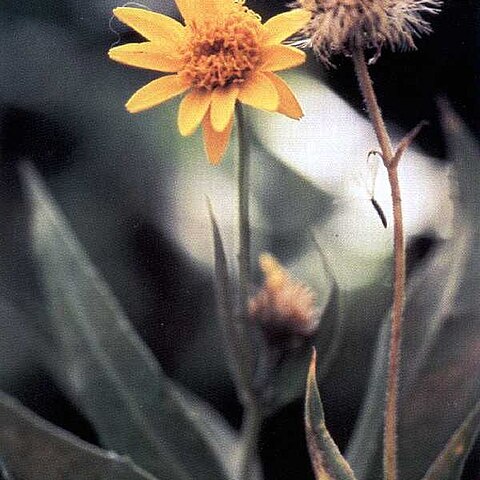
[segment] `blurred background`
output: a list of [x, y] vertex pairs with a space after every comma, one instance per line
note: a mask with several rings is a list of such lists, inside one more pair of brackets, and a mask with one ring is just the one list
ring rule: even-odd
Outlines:
[[[233, 264], [235, 253], [235, 140], [220, 168], [208, 166], [199, 135], [182, 139], [176, 129], [177, 100], [133, 117], [122, 106], [132, 93], [156, 75], [110, 62], [106, 53], [113, 44], [137, 41], [135, 34], [110, 17], [113, 8], [122, 4], [109, 0], [50, 0], [22, 2], [3, 0], [0, 5], [0, 316], [0, 386], [43, 417], [93, 443], [98, 442], [94, 429], [53, 379], [46, 365], [56, 360], [41, 285], [32, 255], [29, 228], [30, 213], [18, 174], [18, 166], [28, 161], [40, 171], [51, 193], [95, 265], [103, 275], [136, 328], [169, 375], [213, 404], [235, 426], [239, 425], [241, 411], [222, 356], [213, 300], [211, 230], [204, 196], [210, 196]], [[286, 74], [305, 109], [306, 117], [297, 123], [265, 113], [249, 111], [254, 149], [253, 196], [254, 252], [271, 251], [301, 279], [318, 289], [320, 303], [325, 294], [318, 253], [311, 239], [314, 234], [346, 299], [346, 325], [339, 354], [321, 384], [329, 428], [341, 447], [345, 448], [361, 406], [380, 323], [389, 308], [391, 228], [384, 229], [369, 200], [373, 187], [366, 161], [368, 151], [376, 147], [348, 59], [338, 58], [334, 69], [326, 70], [311, 57], [302, 70]], [[418, 41], [418, 51], [393, 54], [386, 51], [371, 69], [384, 114], [397, 140], [423, 119], [430, 121], [402, 165], [410, 277], [414, 286], [409, 316], [432, 314], [439, 285], [459, 262], [450, 303], [441, 315], [457, 322], [447, 328], [465, 333], [452, 343], [452, 331], [444, 332], [450, 340], [429, 359], [441, 365], [447, 355], [459, 365], [465, 365], [464, 351], [472, 361], [452, 374], [459, 383], [450, 387], [469, 405], [479, 390], [478, 265], [478, 219], [475, 214], [480, 173], [475, 140], [480, 128], [480, 6], [476, 0], [446, 0], [441, 14], [431, 19], [434, 33]], [[260, 451], [266, 479], [312, 478], [304, 440], [300, 392], [264, 423]], [[286, 9], [284, 1], [250, 1], [249, 6], [267, 18]], [[450, 248], [459, 219], [474, 233], [469, 243], [459, 247], [457, 258]], [[376, 178], [374, 194], [389, 218], [388, 186], [382, 171]], [[466, 125], [456, 123], [446, 135], [441, 112], [446, 100]], [[177, 17], [173, 2], [148, 0], [144, 6]], [[480, 479], [478, 448], [468, 464], [465, 478]], [[448, 436], [466, 411], [459, 407], [439, 436]], [[433, 433], [443, 415], [425, 420], [422, 434]], [[424, 384], [449, 386], [446, 379], [426, 375]], [[406, 416], [427, 402], [425, 396], [412, 406], [405, 400]], [[406, 439], [421, 438], [406, 421]], [[446, 392], [429, 398], [443, 408]], [[460, 172], [452, 176], [453, 161], [461, 162]], [[462, 130], [463, 140], [454, 142]]]

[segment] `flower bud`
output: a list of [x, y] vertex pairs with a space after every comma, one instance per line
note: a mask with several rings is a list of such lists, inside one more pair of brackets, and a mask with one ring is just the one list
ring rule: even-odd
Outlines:
[[312, 335], [318, 326], [319, 321], [315, 295], [311, 289], [290, 276], [289, 272], [281, 266], [279, 262], [272, 256], [268, 254], [261, 254], [259, 261], [260, 267], [265, 277], [263, 285], [256, 295], [249, 301], [249, 314], [251, 319], [261, 325], [269, 336], [298, 335], [306, 337]]

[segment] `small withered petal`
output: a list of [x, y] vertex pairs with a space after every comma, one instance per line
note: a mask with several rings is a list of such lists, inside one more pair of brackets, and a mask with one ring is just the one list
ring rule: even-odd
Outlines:
[[316, 307], [316, 296], [311, 289], [297, 280], [292, 278], [288, 271], [284, 269], [274, 257], [268, 254], [261, 254], [259, 263], [265, 278], [262, 287], [250, 301], [249, 308], [249, 313], [251, 320], [261, 325], [268, 333], [275, 334], [289, 333], [295, 335], [308, 336], [314, 333], [318, 324], [318, 311]]

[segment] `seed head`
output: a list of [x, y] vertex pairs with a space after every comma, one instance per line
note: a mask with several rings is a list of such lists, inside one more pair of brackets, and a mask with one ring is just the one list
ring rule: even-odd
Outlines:
[[261, 325], [268, 333], [274, 336], [285, 334], [294, 334], [302, 336], [308, 336], [312, 334], [318, 325], [318, 312], [316, 308], [316, 297], [312, 290], [292, 277], [279, 263], [275, 258], [268, 254], [261, 254], [259, 262], [265, 277], [264, 284], [258, 293], [250, 300], [249, 309], [250, 318]]
[[312, 13], [312, 18], [309, 24], [301, 32], [303, 39], [298, 44], [311, 47], [322, 61], [327, 65], [331, 65], [330, 59], [333, 54], [341, 54], [350, 55], [354, 49], [374, 49], [377, 57], [385, 44], [393, 50], [415, 49], [414, 39], [420, 35], [431, 33], [431, 28], [429, 22], [422, 15], [439, 13], [442, 0], [295, 0], [291, 6], [304, 8]]

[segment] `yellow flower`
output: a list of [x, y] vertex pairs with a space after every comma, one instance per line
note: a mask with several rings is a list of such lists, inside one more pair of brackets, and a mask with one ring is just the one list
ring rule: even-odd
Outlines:
[[185, 136], [192, 134], [202, 123], [205, 146], [209, 160], [214, 164], [219, 163], [227, 147], [232, 129], [234, 109], [237, 101], [264, 110], [278, 112], [296, 119], [302, 118], [302, 110], [287, 84], [273, 72], [298, 66], [305, 61], [305, 55], [300, 49], [280, 44], [307, 24], [311, 13], [299, 9], [277, 15], [263, 24], [256, 14], [243, 5], [243, 0], [175, 0], [185, 21], [185, 26], [170, 17], [139, 8], [122, 7], [114, 9], [115, 16], [146, 38], [146, 42], [128, 44], [110, 49], [109, 56], [114, 60], [127, 65], [170, 73], [149, 83], [135, 93], [126, 104], [127, 111], [134, 113], [154, 107], [178, 95], [188, 91], [181, 103], [178, 114], [178, 126], [181, 134]]

